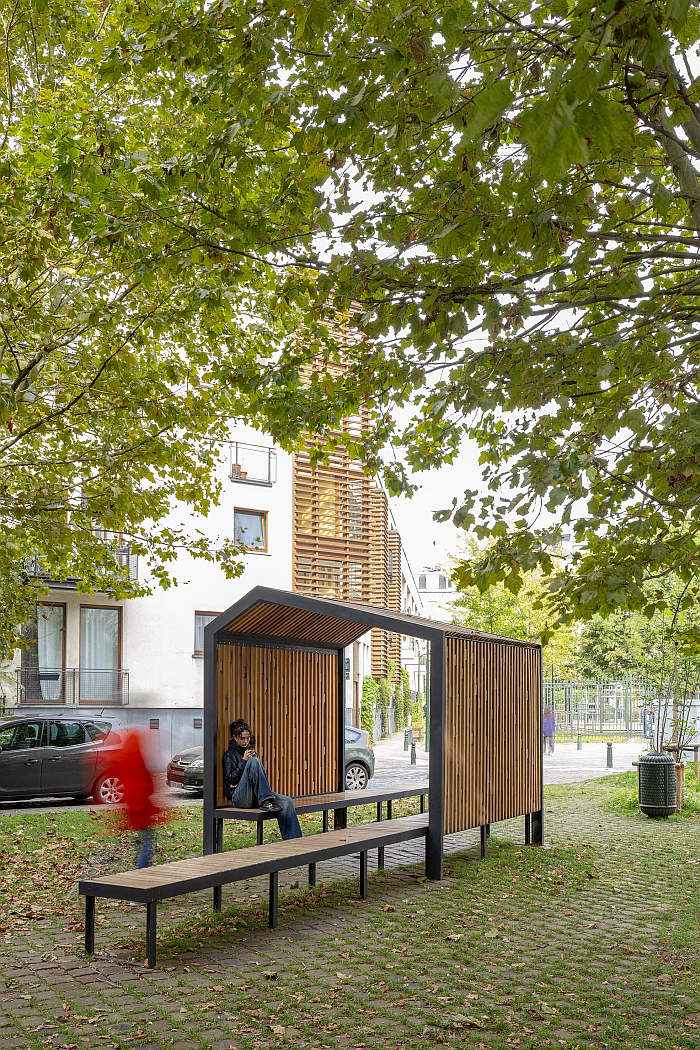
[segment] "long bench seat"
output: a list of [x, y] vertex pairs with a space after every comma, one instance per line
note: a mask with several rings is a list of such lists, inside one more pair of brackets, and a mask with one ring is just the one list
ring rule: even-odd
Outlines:
[[147, 966], [154, 967], [156, 962], [156, 902], [213, 887], [215, 907], [220, 906], [221, 886], [265, 874], [269, 875], [269, 925], [276, 928], [278, 920], [278, 875], [280, 871], [304, 865], [315, 866], [320, 861], [360, 853], [360, 893], [363, 899], [368, 895], [367, 850], [427, 836], [428, 816], [421, 813], [380, 823], [364, 824], [301, 838], [280, 841], [104, 876], [79, 881], [79, 893], [85, 896], [85, 951], [94, 955], [95, 921], [95, 901], [97, 897], [123, 900], [146, 904], [146, 925]]
[[[321, 793], [307, 796], [298, 796], [293, 798], [295, 809], [298, 814], [306, 814], [320, 811], [323, 815], [323, 832], [329, 831], [328, 813], [332, 810], [336, 813], [336, 830], [339, 826], [345, 826], [348, 808], [365, 805], [377, 804], [377, 821], [383, 820], [383, 806], [386, 802], [387, 819], [392, 819], [392, 802], [398, 799], [420, 796], [420, 813], [425, 812], [425, 800], [429, 793], [429, 785], [427, 781], [403, 784], [395, 787]], [[263, 843], [263, 828], [265, 820], [274, 819], [276, 815], [258, 808], [240, 808], [230, 804], [216, 807], [214, 811], [216, 852], [220, 852], [222, 848], [223, 821], [227, 819], [257, 822], [257, 841], [259, 845]]]

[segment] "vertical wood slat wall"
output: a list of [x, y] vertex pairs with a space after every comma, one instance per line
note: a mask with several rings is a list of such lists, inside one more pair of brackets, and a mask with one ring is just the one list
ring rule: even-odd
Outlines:
[[[388, 560], [387, 572], [388, 578], [388, 598], [387, 609], [400, 612], [402, 603], [402, 546], [400, 534], [390, 529], [387, 536]], [[401, 670], [401, 651], [402, 637], [400, 633], [394, 631], [391, 636], [387, 638], [388, 648], [388, 657], [395, 662], [394, 681], [399, 682]]]
[[541, 806], [540, 649], [477, 640], [447, 637], [445, 643], [444, 769], [445, 773], [444, 834], [460, 831], [539, 810]]
[[217, 721], [216, 804], [221, 805], [228, 803], [223, 794], [222, 757], [229, 744], [229, 724], [238, 717], [252, 725], [256, 738], [256, 748], [266, 770], [272, 789], [278, 793], [295, 796], [338, 790], [337, 741], [338, 737], [337, 654], [278, 649], [241, 645], [219, 644], [217, 648]]

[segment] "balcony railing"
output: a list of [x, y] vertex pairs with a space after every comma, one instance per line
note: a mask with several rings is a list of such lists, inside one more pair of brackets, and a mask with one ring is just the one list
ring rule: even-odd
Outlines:
[[276, 452], [272, 447], [252, 445], [239, 442], [230, 442], [230, 465], [229, 476], [232, 481], [271, 487], [277, 481], [277, 463]]
[[[109, 548], [113, 555], [116, 566], [127, 566], [129, 580], [134, 581], [138, 579], [138, 556], [132, 552], [130, 544], [124, 541], [118, 533], [100, 530], [98, 535], [102, 543]], [[51, 586], [74, 589], [78, 581], [78, 577], [67, 577], [63, 579], [56, 579], [46, 568], [46, 558], [42, 555], [33, 555], [28, 558], [24, 571], [27, 577], [31, 579], [40, 579]], [[104, 568], [101, 572], [102, 577], [106, 578], [111, 574]]]
[[129, 670], [102, 670], [98, 669], [25, 667], [16, 670], [17, 688], [17, 705], [39, 704], [107, 706], [126, 706], [129, 699]]

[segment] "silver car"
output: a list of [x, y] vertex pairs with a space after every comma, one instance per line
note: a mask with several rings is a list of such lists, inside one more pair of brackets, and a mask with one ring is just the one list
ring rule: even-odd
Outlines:
[[[349, 726], [345, 726], [345, 790], [361, 790], [366, 788], [369, 781], [374, 774], [375, 759], [368, 731]], [[167, 768], [167, 782], [169, 786], [176, 787], [195, 793], [201, 793], [203, 789], [204, 768], [203, 757], [203, 745], [181, 751], [173, 757]]]

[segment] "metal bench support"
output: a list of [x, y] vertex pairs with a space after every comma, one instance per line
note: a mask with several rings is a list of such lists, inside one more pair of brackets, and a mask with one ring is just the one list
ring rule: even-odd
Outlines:
[[316, 886], [316, 863], [311, 863], [313, 864], [309, 864], [308, 880], [308, 884], [311, 888]]
[[95, 929], [95, 896], [85, 896], [85, 952], [90, 955], [94, 955]]
[[223, 852], [223, 826], [224, 822], [222, 818], [215, 821], [215, 852], [219, 853]]
[[489, 825], [480, 825], [480, 848], [481, 858], [486, 858], [487, 854], [487, 842]]
[[278, 906], [279, 884], [279, 873], [276, 871], [269, 874], [269, 927], [276, 928], [278, 924]]
[[421, 794], [420, 797], [420, 813], [424, 813], [425, 811], [425, 795]]
[[214, 886], [213, 893], [213, 910], [216, 912], [222, 912], [222, 886]]
[[262, 819], [257, 821], [257, 845], [263, 845], [263, 840], [264, 822]]
[[367, 851], [360, 851], [360, 866], [359, 870], [360, 888], [360, 895], [363, 900], [367, 899], [368, 891], [368, 876]]
[[543, 814], [542, 810], [532, 812], [531, 816], [532, 838], [532, 845], [543, 845]]
[[524, 818], [525, 824], [524, 841], [526, 845], [529, 845], [531, 841], [531, 817], [530, 813], [526, 813]]
[[[384, 869], [385, 865], [385, 858], [384, 847], [379, 847], [377, 853], [377, 869]], [[377, 822], [381, 822], [383, 818], [383, 804], [381, 801], [377, 803]]]
[[156, 964], [156, 931], [157, 909], [157, 902], [153, 901], [146, 904], [146, 951], [147, 967], [154, 968]]

